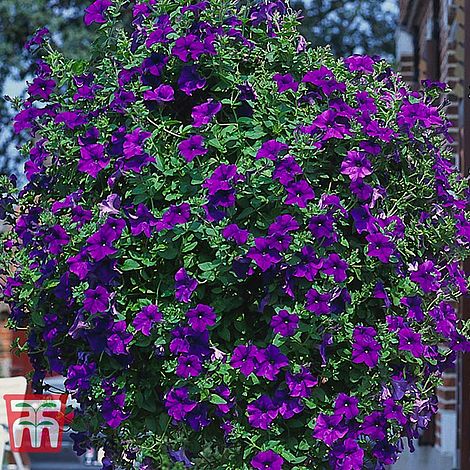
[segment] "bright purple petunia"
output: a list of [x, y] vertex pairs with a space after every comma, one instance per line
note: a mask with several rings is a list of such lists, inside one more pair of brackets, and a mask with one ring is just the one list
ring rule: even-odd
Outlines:
[[320, 294], [316, 289], [312, 288], [306, 293], [306, 309], [311, 312], [315, 313], [317, 315], [327, 314], [331, 312], [331, 304], [330, 304], [332, 297], [330, 293], [326, 293]]
[[419, 267], [410, 273], [410, 279], [414, 282], [418, 284], [424, 293], [435, 292], [439, 287], [440, 273], [435, 267], [434, 263], [430, 260], [427, 260], [417, 266]]
[[320, 413], [317, 418], [314, 429], [313, 433], [313, 437], [322, 441], [327, 445], [330, 446], [339, 439], [345, 436], [347, 432], [348, 428], [342, 421], [342, 416], [336, 414], [334, 415], [327, 415]]
[[358, 71], [369, 73], [373, 73], [374, 69], [374, 61], [371, 57], [364, 55], [354, 55], [344, 59], [344, 62], [348, 68], [351, 72]]
[[178, 145], [178, 149], [180, 153], [187, 162], [191, 162], [194, 158], [207, 154], [208, 150], [204, 145], [204, 137], [201, 135], [193, 135], [185, 140], [184, 140]]
[[296, 205], [302, 208], [306, 208], [309, 201], [315, 198], [315, 195], [313, 190], [306, 180], [300, 180], [300, 181], [288, 183], [286, 187], [287, 196], [283, 203], [290, 205]]
[[275, 165], [275, 169], [272, 174], [273, 178], [279, 180], [280, 183], [285, 186], [290, 182], [294, 180], [295, 176], [303, 173], [302, 168], [298, 165], [293, 156], [288, 155], [281, 159], [277, 161]]
[[56, 85], [55, 81], [51, 79], [45, 79], [40, 77], [36, 77], [28, 88], [28, 92], [30, 96], [34, 97], [38, 97], [44, 100], [48, 100], [54, 89]]
[[194, 290], [198, 287], [198, 281], [195, 279], [190, 277], [184, 268], [180, 268], [175, 275], [175, 296], [177, 300], [181, 302], [188, 303]]
[[305, 83], [309, 83], [315, 86], [323, 92], [327, 96], [331, 95], [334, 91], [339, 91], [343, 93], [346, 89], [346, 84], [337, 82], [337, 81], [332, 71], [323, 65], [320, 69], [312, 71], [308, 71], [304, 76], [302, 80]]
[[276, 82], [279, 94], [292, 89], [295, 93], [298, 89], [299, 83], [295, 81], [294, 77], [289, 73], [282, 75], [278, 73], [273, 76], [273, 80]]
[[233, 240], [237, 245], [241, 245], [247, 242], [250, 231], [239, 228], [237, 224], [231, 224], [223, 229], [222, 234], [227, 240]]
[[351, 150], [353, 151], [348, 151], [347, 156], [343, 161], [341, 165], [341, 173], [348, 176], [352, 181], [356, 181], [360, 178], [364, 178], [372, 173], [372, 166], [370, 161], [366, 157], [365, 153], [357, 151]]
[[415, 319], [416, 321], [421, 322], [424, 318], [424, 313], [422, 307], [423, 298], [419, 296], [412, 296], [410, 297], [405, 297], [401, 298], [400, 303], [407, 307], [408, 315], [411, 319]]
[[355, 439], [351, 438], [346, 438], [345, 440], [334, 444], [330, 454], [330, 462], [332, 462], [332, 468], [344, 470], [357, 470], [363, 468], [364, 454], [364, 450], [359, 445]]
[[270, 325], [274, 332], [275, 333], [285, 337], [292, 336], [298, 328], [299, 322], [299, 318], [296, 314], [291, 314], [286, 310], [280, 310], [277, 314], [272, 317]]
[[184, 66], [181, 71], [180, 75], [178, 79], [178, 85], [179, 89], [187, 95], [192, 96], [193, 92], [204, 88], [207, 82], [207, 80], [199, 74], [196, 65], [190, 66]]
[[114, 429], [118, 427], [121, 423], [129, 417], [129, 413], [125, 413], [123, 410], [125, 404], [125, 400], [126, 396], [125, 393], [120, 393], [111, 397], [106, 397], [102, 405], [101, 409], [102, 415], [106, 422], [110, 427]]
[[271, 381], [275, 381], [276, 377], [282, 368], [288, 366], [289, 362], [287, 357], [281, 353], [278, 347], [271, 344], [265, 349], [260, 351], [258, 356], [259, 366], [256, 375], [264, 377]]
[[100, 261], [106, 257], [115, 254], [118, 250], [112, 245], [117, 238], [115, 232], [109, 228], [101, 228], [99, 231], [92, 235], [87, 239], [87, 250], [91, 257], [96, 261]]
[[344, 393], [339, 393], [336, 399], [335, 404], [335, 414], [339, 414], [349, 420], [355, 418], [359, 414], [359, 410], [357, 406], [359, 401], [356, 397], [348, 395]]
[[291, 396], [296, 397], [306, 398], [310, 396], [312, 392], [311, 389], [318, 384], [318, 379], [311, 374], [307, 368], [303, 367], [300, 373], [296, 374], [291, 374], [290, 372], [286, 372], [286, 376], [285, 380]]
[[222, 104], [218, 102], [213, 101], [212, 99], [208, 99], [207, 101], [199, 105], [194, 106], [191, 114], [193, 121], [193, 127], [198, 128], [210, 123], [213, 118], [222, 108]]
[[411, 352], [413, 356], [418, 358], [422, 356], [424, 352], [424, 347], [421, 340], [421, 334], [418, 333], [409, 328], [402, 328], [398, 333], [399, 340], [399, 344], [398, 349], [403, 351], [407, 351]]
[[252, 427], [267, 430], [271, 424], [278, 415], [279, 411], [278, 406], [274, 403], [270, 397], [266, 395], [262, 395], [261, 397], [255, 400], [247, 405], [247, 409], [248, 421]]
[[265, 158], [271, 160], [276, 160], [281, 152], [288, 150], [289, 146], [286, 144], [273, 139], [265, 142], [262, 144], [256, 155], [256, 159], [260, 159]]
[[207, 330], [207, 328], [215, 324], [216, 316], [215, 312], [213, 307], [203, 304], [198, 304], [197, 306], [189, 310], [186, 314], [187, 319], [189, 324], [193, 330], [200, 332]]
[[197, 404], [196, 402], [190, 399], [188, 390], [185, 386], [181, 388], [172, 388], [167, 394], [165, 398], [165, 406], [170, 417], [171, 417], [176, 421], [182, 421], [186, 416], [189, 413], [196, 408]]
[[126, 321], [122, 320], [114, 323], [111, 331], [111, 335], [107, 339], [107, 348], [111, 354], [120, 355], [124, 355], [128, 354], [127, 347], [130, 342], [133, 338], [133, 335], [127, 331], [127, 326]]
[[109, 305], [110, 294], [103, 286], [99, 286], [94, 289], [87, 289], [84, 293], [85, 298], [83, 303], [85, 310], [92, 314], [107, 312]]
[[88, 26], [92, 24], [92, 23], [96, 23], [101, 24], [106, 22], [106, 19], [104, 15], [106, 11], [112, 4], [112, 0], [97, 0], [90, 5], [90, 6], [85, 9], [84, 23]]
[[255, 238], [255, 247], [250, 248], [248, 252], [247, 257], [253, 260], [264, 273], [266, 271], [280, 262], [282, 258], [278, 251], [278, 250], [272, 248], [271, 241], [265, 238]]
[[181, 61], [186, 62], [190, 60], [197, 60], [205, 51], [205, 47], [204, 45], [197, 36], [193, 34], [189, 34], [189, 35], [176, 39], [175, 43], [172, 49], [172, 55], [178, 57]]
[[335, 253], [331, 253], [325, 261], [324, 259], [322, 270], [325, 274], [333, 276], [335, 282], [344, 282], [347, 277], [346, 271], [348, 268], [348, 263], [342, 259], [341, 259], [339, 255]]
[[186, 378], [191, 377], [195, 377], [201, 374], [202, 369], [202, 365], [201, 361], [199, 357], [195, 355], [191, 355], [187, 356], [180, 356], [178, 359], [178, 364], [176, 370], [176, 374], [180, 377]]
[[108, 166], [110, 158], [104, 155], [104, 146], [98, 143], [94, 143], [80, 148], [80, 152], [81, 156], [77, 167], [80, 172], [86, 173], [96, 179], [99, 172]]
[[143, 93], [143, 99], [147, 101], [156, 101], [157, 103], [161, 103], [170, 102], [174, 100], [174, 91], [171, 85], [163, 84], [152, 90], [148, 90]]
[[271, 450], [260, 452], [250, 461], [251, 466], [256, 469], [261, 470], [282, 470], [282, 466], [285, 460], [278, 454]]
[[369, 415], [365, 417], [360, 429], [361, 429], [362, 433], [368, 436], [374, 440], [382, 440], [385, 438], [387, 426], [387, 422], [383, 415], [383, 413], [379, 411], [374, 411]]
[[80, 112], [70, 111], [63, 111], [65, 112], [58, 113], [55, 118], [55, 123], [64, 123], [69, 129], [73, 130], [81, 126], [87, 122], [87, 119]]
[[140, 312], [135, 317], [132, 324], [136, 330], [141, 332], [144, 336], [149, 336], [152, 328], [155, 323], [162, 320], [162, 315], [157, 306], [152, 304], [153, 305], [148, 305], [142, 308]]
[[187, 203], [183, 203], [179, 205], [171, 205], [163, 214], [160, 221], [157, 225], [157, 229], [173, 229], [177, 225], [183, 224], [189, 221], [191, 216], [191, 206]]
[[355, 329], [352, 356], [352, 362], [358, 364], [362, 363], [366, 364], [370, 368], [374, 367], [377, 365], [379, 358], [379, 354], [381, 350], [381, 346], [372, 336], [359, 334], [357, 333], [357, 329]]
[[388, 237], [380, 233], [374, 233], [366, 236], [366, 240], [369, 242], [367, 254], [369, 256], [378, 258], [381, 262], [386, 263], [390, 263], [390, 256], [395, 252], [395, 246]]
[[253, 345], [238, 345], [234, 350], [231, 359], [230, 364], [233, 368], [240, 369], [240, 371], [243, 375], [247, 376], [251, 373], [257, 370], [259, 363], [258, 361], [259, 351], [257, 347]]

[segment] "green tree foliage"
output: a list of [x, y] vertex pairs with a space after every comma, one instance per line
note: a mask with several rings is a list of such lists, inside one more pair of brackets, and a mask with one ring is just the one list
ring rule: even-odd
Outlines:
[[300, 10], [304, 17], [300, 28], [305, 37], [315, 46], [329, 45], [336, 56], [345, 56], [355, 53], [365, 53], [369, 55], [380, 55], [389, 59], [393, 57], [394, 51], [394, 37], [397, 21], [394, 1], [374, 0], [313, 0], [309, 1], [295, 0], [290, 2], [295, 10]]
[[[86, 55], [89, 33], [85, 29], [83, 23], [83, 9], [91, 2], [83, 0], [0, 0], [0, 91], [2, 96], [6, 91], [6, 84], [8, 80], [23, 80], [31, 75], [32, 60], [30, 56], [24, 49], [24, 45], [27, 40], [38, 28], [46, 27], [52, 32], [52, 39], [56, 46], [67, 55], [73, 57]], [[10, 172], [18, 166], [20, 156], [13, 147], [19, 143], [19, 138], [14, 137], [11, 130], [11, 106], [8, 100], [0, 99], [0, 125], [2, 132], [0, 139], [0, 173]]]

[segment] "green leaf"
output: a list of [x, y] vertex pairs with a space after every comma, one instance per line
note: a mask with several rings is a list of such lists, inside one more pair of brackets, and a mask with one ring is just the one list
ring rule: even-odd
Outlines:
[[122, 271], [129, 271], [136, 270], [141, 268], [140, 264], [135, 260], [133, 259], [126, 259], [122, 265], [121, 268]]

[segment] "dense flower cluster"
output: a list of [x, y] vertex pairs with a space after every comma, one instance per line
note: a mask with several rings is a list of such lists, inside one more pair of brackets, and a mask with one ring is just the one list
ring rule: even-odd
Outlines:
[[205, 469], [380, 469], [395, 461], [407, 440], [409, 447], [436, 411], [435, 385], [460, 351], [469, 351], [468, 328], [456, 317], [455, 300], [468, 289], [459, 261], [468, 253], [469, 223], [464, 215], [469, 194], [466, 183], [453, 168], [441, 98], [442, 85], [427, 82], [421, 92], [411, 92], [385, 62], [364, 55], [335, 60], [326, 49], [312, 50], [297, 32], [297, 18], [281, 0], [242, 5], [212, 0], [189, 3], [177, 0], [96, 0], [86, 9], [84, 21], [97, 31], [96, 47], [88, 62], [67, 59], [51, 49], [44, 29], [27, 44], [38, 55], [37, 74], [15, 122], [15, 130], [32, 136], [25, 148], [27, 185], [19, 191], [5, 178], [0, 199], [0, 216], [13, 226], [3, 240], [1, 259], [7, 279], [2, 295], [11, 306], [11, 326], [28, 328], [27, 350], [35, 369], [33, 383], [38, 390], [47, 372], [65, 375], [67, 391], [81, 404], [73, 422], [77, 452], [92, 444], [105, 446], [104, 468], [163, 469], [167, 458], [181, 466]]

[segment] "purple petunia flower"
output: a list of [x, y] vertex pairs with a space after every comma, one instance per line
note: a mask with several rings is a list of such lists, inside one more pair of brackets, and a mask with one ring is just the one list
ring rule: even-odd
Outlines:
[[118, 427], [123, 421], [129, 417], [129, 413], [125, 413], [123, 410], [125, 404], [125, 400], [126, 396], [125, 393], [120, 393], [116, 395], [111, 397], [106, 397], [106, 398], [102, 405], [101, 410], [102, 415], [106, 422], [110, 427], [114, 429]]
[[90, 387], [90, 381], [92, 377], [96, 371], [96, 363], [92, 362], [86, 364], [79, 364], [68, 367], [67, 372], [67, 377], [65, 383], [66, 388], [68, 391], [83, 390], [88, 390]]
[[412, 296], [410, 297], [405, 297], [401, 298], [400, 303], [407, 307], [408, 315], [410, 318], [414, 319], [420, 323], [424, 318], [424, 313], [422, 309], [422, 301], [423, 301], [422, 297], [416, 296]]
[[116, 253], [117, 249], [113, 247], [113, 242], [117, 239], [116, 234], [112, 229], [108, 228], [101, 228], [99, 231], [92, 235], [87, 239], [87, 250], [91, 257], [96, 261], [100, 261], [108, 256]]
[[189, 35], [176, 39], [175, 43], [172, 49], [172, 55], [178, 57], [181, 61], [186, 62], [190, 60], [197, 60], [205, 51], [205, 47], [204, 45], [197, 36], [193, 34], [189, 34]]
[[259, 351], [257, 347], [253, 345], [238, 345], [234, 350], [231, 359], [230, 364], [233, 368], [240, 369], [240, 371], [243, 375], [248, 376], [257, 369], [259, 364], [258, 361]]
[[299, 85], [299, 83], [295, 81], [293, 76], [288, 73], [283, 75], [278, 73], [273, 76], [273, 80], [276, 82], [279, 94], [291, 89], [295, 92], [297, 92]]
[[122, 320], [121, 321], [115, 322], [112, 327], [111, 334], [107, 339], [107, 348], [111, 354], [119, 355], [123, 355], [128, 354], [127, 347], [130, 342], [133, 338], [133, 335], [127, 331], [127, 326], [126, 321]]
[[287, 357], [281, 353], [278, 347], [271, 344], [265, 349], [260, 351], [257, 358], [259, 362], [259, 366], [257, 372], [256, 370], [256, 375], [264, 377], [270, 381], [274, 381], [277, 375], [283, 367], [288, 366], [289, 362]]
[[285, 204], [290, 205], [296, 205], [302, 208], [306, 208], [309, 201], [315, 198], [315, 195], [313, 190], [306, 180], [302, 180], [295, 182], [289, 182], [285, 188], [287, 193], [287, 197], [284, 201]]
[[408, 421], [403, 412], [403, 407], [392, 398], [389, 398], [384, 401], [384, 417], [389, 420], [393, 419], [400, 423], [403, 427]]
[[215, 325], [216, 316], [214, 308], [208, 305], [203, 304], [199, 304], [194, 308], [190, 309], [186, 314], [187, 319], [189, 324], [193, 330], [200, 332], [204, 331], [209, 327]]
[[256, 159], [260, 159], [265, 158], [271, 160], [276, 160], [281, 152], [288, 150], [289, 146], [286, 144], [273, 139], [265, 142], [262, 144], [256, 155]]
[[277, 314], [272, 317], [270, 325], [274, 332], [275, 333], [285, 337], [292, 336], [298, 328], [299, 322], [299, 318], [296, 314], [291, 314], [286, 310], [280, 310]]
[[184, 268], [180, 268], [175, 275], [175, 296], [177, 300], [181, 302], [188, 303], [194, 290], [198, 287], [198, 282], [195, 278], [191, 278], [188, 274]]
[[374, 233], [366, 236], [366, 240], [369, 242], [367, 254], [369, 256], [378, 258], [381, 262], [386, 263], [390, 263], [390, 256], [394, 253], [395, 249], [394, 244], [390, 241], [388, 237], [380, 233]]
[[424, 352], [424, 347], [421, 341], [421, 335], [409, 328], [402, 328], [398, 333], [399, 340], [399, 344], [398, 349], [404, 351], [410, 351], [414, 357], [418, 358], [422, 356]]
[[435, 292], [439, 287], [440, 272], [435, 268], [434, 263], [430, 260], [426, 260], [418, 266], [415, 270], [411, 272], [410, 277], [411, 281], [417, 283], [423, 291], [424, 293]]
[[296, 162], [293, 156], [288, 155], [282, 159], [277, 161], [275, 165], [275, 169], [272, 174], [273, 178], [279, 180], [280, 183], [285, 186], [290, 182], [294, 180], [295, 176], [303, 173], [301, 168]]
[[344, 282], [347, 277], [346, 271], [348, 268], [348, 263], [339, 257], [339, 255], [335, 253], [331, 253], [326, 260], [324, 260], [322, 269], [325, 274], [333, 276], [335, 282]]
[[[184, 464], [186, 468], [190, 468], [194, 466], [194, 465], [191, 461], [186, 454], [184, 448], [179, 448], [181, 449], [177, 450], [168, 449], [168, 454], [172, 461], [176, 463], [180, 462]], [[148, 470], [153, 470], [154, 467], [149, 467], [149, 469]], [[141, 468], [140, 470], [147, 470]]]
[[195, 157], [205, 155], [208, 151], [208, 149], [204, 147], [204, 137], [201, 135], [193, 135], [187, 139], [182, 141], [178, 146], [178, 150], [186, 161], [187, 162], [191, 162]]
[[64, 123], [69, 129], [73, 130], [76, 128], [81, 126], [87, 122], [86, 118], [78, 112], [72, 111], [63, 111], [65, 112], [58, 113], [55, 118], [55, 122], [56, 124], [60, 123]]
[[267, 430], [276, 417], [278, 416], [279, 410], [277, 406], [268, 395], [262, 395], [261, 397], [253, 401], [247, 405], [247, 409], [248, 421], [251, 426], [260, 429]]
[[182, 421], [186, 416], [189, 413], [196, 408], [197, 404], [196, 402], [190, 399], [188, 390], [185, 386], [181, 388], [172, 388], [167, 394], [165, 398], [165, 406], [170, 417], [171, 417], [176, 421]]
[[348, 428], [342, 421], [343, 417], [340, 415], [327, 415], [320, 413], [317, 418], [314, 429], [313, 433], [313, 437], [322, 441], [327, 445], [330, 446], [339, 439], [345, 436], [347, 432]]
[[237, 224], [231, 224], [223, 229], [222, 234], [227, 240], [233, 240], [237, 245], [241, 245], [247, 242], [250, 231], [239, 228]]
[[159, 43], [164, 43], [168, 42], [167, 35], [174, 31], [171, 25], [169, 15], [165, 14], [158, 17], [155, 23], [155, 30], [151, 32], [147, 38], [146, 43], [146, 47], [149, 48], [154, 44]]
[[363, 468], [364, 454], [364, 450], [359, 445], [355, 439], [351, 438], [347, 438], [343, 441], [335, 443], [330, 453], [330, 462], [332, 462], [332, 468], [344, 470], [357, 470]]
[[251, 466], [256, 469], [261, 470], [282, 470], [282, 466], [284, 462], [284, 460], [280, 455], [275, 452], [271, 450], [260, 452], [250, 461]]
[[301, 372], [297, 374], [291, 374], [290, 372], [286, 372], [286, 376], [285, 380], [291, 396], [294, 397], [308, 398], [312, 394], [311, 388], [315, 387], [318, 383], [318, 379], [312, 375], [308, 369], [303, 366]]
[[344, 417], [349, 420], [355, 418], [359, 414], [359, 410], [357, 406], [359, 401], [356, 397], [352, 397], [344, 393], [339, 393], [336, 399], [335, 404], [335, 413]]
[[330, 304], [332, 297], [330, 293], [324, 293], [322, 294], [312, 287], [305, 295], [307, 301], [306, 304], [306, 309], [311, 312], [315, 313], [317, 315], [327, 314], [331, 312], [331, 304]]
[[168, 210], [164, 212], [159, 223], [157, 223], [157, 229], [171, 229], [178, 225], [183, 224], [189, 221], [191, 216], [191, 206], [187, 203], [183, 203], [179, 205], [171, 205]]
[[344, 62], [348, 68], [350, 72], [359, 71], [369, 73], [373, 73], [374, 69], [374, 61], [371, 57], [363, 55], [354, 55], [344, 59]]
[[342, 93], [346, 90], [346, 85], [343, 83], [339, 83], [335, 78], [333, 72], [323, 65], [320, 69], [312, 71], [308, 71], [304, 76], [302, 80], [304, 83], [308, 83], [312, 84], [317, 87], [327, 96], [331, 95], [334, 91], [338, 91]]
[[81, 172], [86, 173], [96, 179], [99, 172], [108, 166], [110, 159], [104, 155], [104, 146], [98, 143], [94, 143], [80, 148], [81, 157], [78, 164], [77, 169]]
[[141, 332], [144, 336], [149, 336], [154, 323], [158, 322], [162, 320], [162, 315], [157, 306], [152, 304], [153, 305], [148, 305], [142, 308], [140, 312], [135, 317], [132, 324], [136, 330]]
[[89, 6], [85, 10], [84, 23], [88, 26], [92, 24], [92, 23], [96, 23], [101, 24], [106, 22], [104, 14], [108, 8], [112, 5], [112, 0], [96, 0]]
[[48, 100], [54, 89], [56, 85], [55, 81], [51, 79], [45, 79], [40, 77], [36, 77], [28, 88], [28, 92], [30, 96], [38, 97], [44, 100]]
[[152, 234], [152, 230], [157, 224], [157, 220], [144, 203], [138, 204], [134, 214], [130, 213], [127, 215], [130, 217], [128, 218], [132, 236], [137, 236], [143, 233], [147, 238], [150, 238]]
[[354, 343], [353, 341], [352, 361], [357, 364], [364, 363], [370, 368], [374, 367], [377, 365], [379, 357], [379, 353], [382, 349], [379, 343], [374, 339], [375, 331], [373, 328], [366, 328], [356, 327], [353, 333]]
[[251, 259], [254, 260], [258, 267], [264, 272], [281, 261], [282, 257], [277, 250], [272, 248], [271, 241], [265, 238], [255, 238], [255, 247], [250, 248], [246, 256]]
[[85, 310], [92, 314], [107, 312], [109, 305], [110, 294], [103, 286], [99, 286], [95, 289], [89, 289], [85, 290], [84, 294], [85, 298], [83, 303]]
[[187, 95], [192, 96], [193, 92], [204, 88], [207, 82], [207, 80], [199, 74], [196, 65], [190, 66], [184, 66], [181, 71], [180, 75], [178, 79], [178, 85], [179, 89]]
[[383, 440], [386, 434], [387, 424], [382, 412], [378, 411], [374, 411], [369, 415], [365, 417], [360, 429], [361, 429], [362, 433], [368, 436], [374, 440]]
[[357, 151], [352, 150], [347, 152], [347, 156], [343, 161], [341, 165], [341, 173], [348, 176], [352, 181], [356, 181], [360, 178], [364, 178], [372, 173], [372, 167], [371, 163], [367, 158], [364, 153]]
[[170, 102], [174, 100], [174, 89], [169, 85], [163, 84], [152, 90], [148, 90], [143, 93], [143, 99], [147, 101], [156, 101], [157, 103], [161, 103]]
[[193, 127], [198, 128], [210, 123], [212, 119], [222, 108], [222, 104], [218, 102], [214, 102], [212, 99], [208, 99], [207, 101], [199, 105], [193, 107], [191, 115], [193, 120]]
[[54, 225], [48, 229], [47, 233], [43, 238], [45, 246], [51, 254], [57, 255], [62, 252], [62, 247], [66, 246], [70, 241], [70, 237], [62, 226], [58, 225]]
[[201, 374], [202, 369], [202, 365], [201, 361], [199, 357], [195, 355], [189, 355], [187, 356], [183, 355], [178, 358], [178, 364], [176, 370], [176, 374], [180, 377], [186, 378], [191, 377], [195, 377]]

